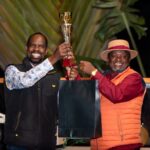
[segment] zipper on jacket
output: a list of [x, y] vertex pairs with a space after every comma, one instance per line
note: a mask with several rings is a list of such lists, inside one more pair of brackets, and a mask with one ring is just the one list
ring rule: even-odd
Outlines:
[[16, 131], [18, 127], [20, 122], [21, 112], [22, 111], [20, 111], [17, 116], [17, 120], [15, 128], [15, 132]]
[[37, 145], [39, 143], [40, 131], [41, 121], [40, 123], [41, 115], [41, 107], [40, 109], [41, 103], [41, 89], [40, 82], [37, 83], [38, 97], [38, 132]]
[[117, 113], [118, 117], [118, 122], [119, 132], [121, 139], [122, 142], [123, 140], [123, 132], [121, 122], [120, 115], [118, 114]]

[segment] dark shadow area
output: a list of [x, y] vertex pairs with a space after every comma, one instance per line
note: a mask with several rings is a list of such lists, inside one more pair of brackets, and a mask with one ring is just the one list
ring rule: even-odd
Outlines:
[[150, 84], [148, 84], [148, 86], [147, 91], [145, 95], [143, 104], [142, 109], [141, 122], [142, 120], [143, 126], [145, 128], [149, 135], [149, 138], [145, 146], [145, 147], [150, 146]]
[[144, 127], [148, 130], [149, 136], [150, 134], [150, 88], [148, 88], [146, 93], [145, 96], [143, 105], [142, 110], [142, 122], [144, 123]]
[[[3, 84], [4, 83], [0, 83], [0, 113], [5, 113], [5, 109], [4, 98], [4, 90], [3, 87], [4, 89]], [[0, 122], [0, 150], [5, 150], [6, 148], [5, 147], [5, 143], [4, 145], [3, 140], [4, 136], [3, 138], [4, 134], [4, 124], [1, 124]], [[3, 69], [0, 68], [0, 78], [3, 78], [4, 77], [4, 73]]]
[[[147, 34], [147, 36], [145, 37], [140, 38], [142, 39], [138, 39], [138, 35], [131, 29], [132, 33], [138, 49], [140, 57], [144, 67], [146, 74], [147, 77], [150, 77], [150, 61], [149, 63], [150, 59], [150, 28], [149, 30], [150, 24], [150, 1], [146, 0], [139, 0], [134, 7], [138, 9], [139, 11], [140, 9], [139, 15], [144, 17], [145, 18], [145, 22], [146, 22], [145, 26], [148, 28], [146, 32]], [[124, 31], [122, 32], [117, 35], [118, 38], [122, 38], [128, 40], [131, 46], [131, 42], [129, 37], [126, 31]], [[135, 59], [131, 61], [131, 67], [133, 68], [140, 73], [141, 73], [140, 70], [137, 60], [138, 59]]]
[[4, 72], [0, 67], [0, 77], [4, 77]]
[[[4, 98], [4, 94], [3, 83], [0, 83], [0, 113], [5, 113], [5, 109]], [[5, 150], [5, 144], [3, 143], [4, 133], [4, 124], [1, 124], [0, 122], [0, 150]]]

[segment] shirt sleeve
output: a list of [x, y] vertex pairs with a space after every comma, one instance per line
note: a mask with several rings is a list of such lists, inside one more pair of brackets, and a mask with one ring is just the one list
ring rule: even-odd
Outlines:
[[120, 84], [116, 85], [109, 80], [109, 79], [99, 72], [98, 71], [94, 77], [95, 80], [96, 78], [99, 82], [99, 88], [100, 92], [112, 102], [115, 103], [123, 102], [128, 101], [138, 96], [139, 95], [143, 94], [145, 90], [145, 86], [144, 82], [142, 78], [138, 73], [134, 73], [126, 77]]
[[5, 75], [5, 80], [7, 88], [11, 90], [15, 89], [19, 89], [31, 87], [32, 86], [43, 77], [51, 70], [53, 69], [53, 67], [51, 63], [50, 63], [48, 59], [44, 60], [43, 62], [36, 66], [26, 72], [19, 71], [15, 66], [11, 65], [6, 68]]

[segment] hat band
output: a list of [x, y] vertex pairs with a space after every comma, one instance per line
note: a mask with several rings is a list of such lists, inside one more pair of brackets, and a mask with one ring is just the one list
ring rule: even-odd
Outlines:
[[129, 47], [121, 45], [117, 46], [114, 46], [109, 48], [109, 50], [112, 50], [115, 49], [113, 50], [118, 49], [122, 49], [129, 50]]

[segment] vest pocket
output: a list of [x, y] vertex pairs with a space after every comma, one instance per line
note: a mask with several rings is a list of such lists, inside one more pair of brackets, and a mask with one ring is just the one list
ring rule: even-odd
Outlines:
[[43, 91], [44, 95], [48, 96], [56, 94], [58, 90], [58, 84], [54, 83], [51, 83], [49, 84], [43, 88], [44, 93]]

